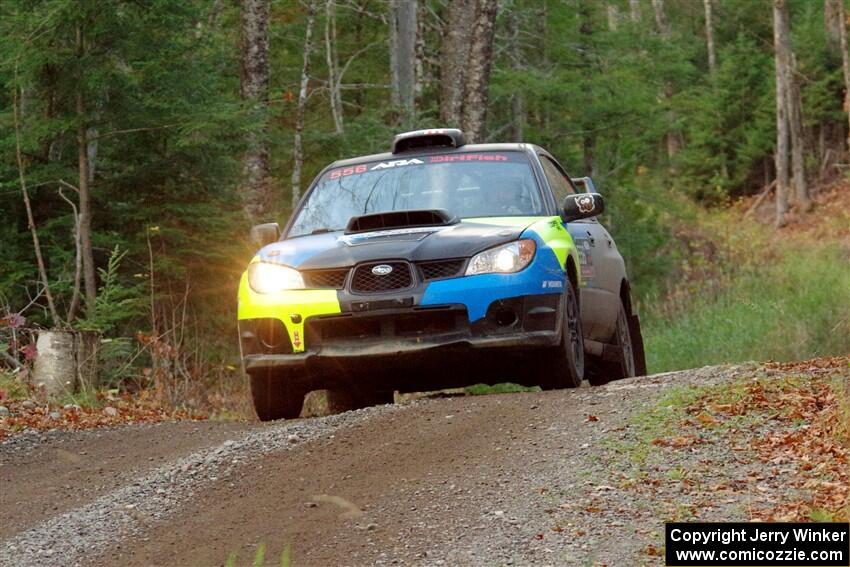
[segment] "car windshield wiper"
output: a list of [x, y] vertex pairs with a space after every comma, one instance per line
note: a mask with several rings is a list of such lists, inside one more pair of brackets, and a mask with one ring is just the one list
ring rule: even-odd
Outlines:
[[338, 231], [341, 229], [337, 229], [324, 227], [322, 228], [318, 228], [310, 232], [312, 233], [309, 234], [313, 235]]

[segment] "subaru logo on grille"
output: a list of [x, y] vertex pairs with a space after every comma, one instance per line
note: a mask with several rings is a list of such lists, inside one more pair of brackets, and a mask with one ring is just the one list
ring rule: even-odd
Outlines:
[[392, 266], [384, 264], [380, 265], [372, 267], [371, 271], [374, 275], [383, 276], [390, 274], [393, 270]]

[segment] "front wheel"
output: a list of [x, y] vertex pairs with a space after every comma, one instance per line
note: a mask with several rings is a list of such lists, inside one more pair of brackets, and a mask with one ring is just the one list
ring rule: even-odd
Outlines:
[[565, 282], [565, 289], [562, 300], [561, 319], [561, 339], [559, 344], [555, 347], [546, 351], [537, 367], [539, 385], [544, 389], [574, 388], [579, 387], [584, 375], [584, 348], [579, 303], [574, 287], [568, 278]]
[[302, 373], [292, 370], [274, 369], [250, 373], [251, 393], [255, 410], [260, 421], [267, 421], [281, 419], [291, 419], [299, 417], [303, 405], [304, 397], [309, 389]]

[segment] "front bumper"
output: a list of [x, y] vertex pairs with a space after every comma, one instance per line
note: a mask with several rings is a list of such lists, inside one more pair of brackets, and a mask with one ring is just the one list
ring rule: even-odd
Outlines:
[[306, 367], [312, 369], [327, 363], [332, 366], [350, 359], [378, 359], [409, 355], [425, 355], [430, 352], [436, 356], [439, 353], [433, 351], [440, 349], [452, 350], [458, 352], [491, 348], [503, 348], [507, 349], [548, 347], [556, 345], [560, 337], [555, 331], [541, 331], [501, 337], [461, 338], [453, 340], [430, 340], [414, 342], [402, 341], [359, 347], [349, 347], [337, 346], [325, 347], [318, 351], [293, 354], [267, 354], [245, 355], [244, 360], [245, 370], [249, 372], [265, 369]]
[[240, 333], [245, 369], [249, 372], [265, 369], [305, 367], [309, 370], [321, 370], [323, 366], [339, 368], [341, 362], [353, 360], [374, 362], [389, 361], [397, 362], [408, 357], [437, 359], [447, 353], [462, 353], [486, 349], [526, 350], [554, 346], [560, 340], [560, 293], [507, 298], [491, 303], [484, 317], [471, 323], [465, 305], [447, 305], [435, 307], [413, 307], [357, 313], [345, 313], [312, 317], [304, 323], [306, 349], [302, 352], [294, 352], [281, 328], [276, 342], [261, 339], [270, 320], [240, 320]]

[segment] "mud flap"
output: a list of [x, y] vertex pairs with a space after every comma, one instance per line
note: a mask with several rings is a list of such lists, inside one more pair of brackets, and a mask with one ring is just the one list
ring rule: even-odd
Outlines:
[[647, 374], [647, 369], [644, 345], [639, 318], [639, 316], [635, 314], [628, 317], [629, 329], [632, 345], [635, 367], [635, 372], [636, 376], [643, 376]]

